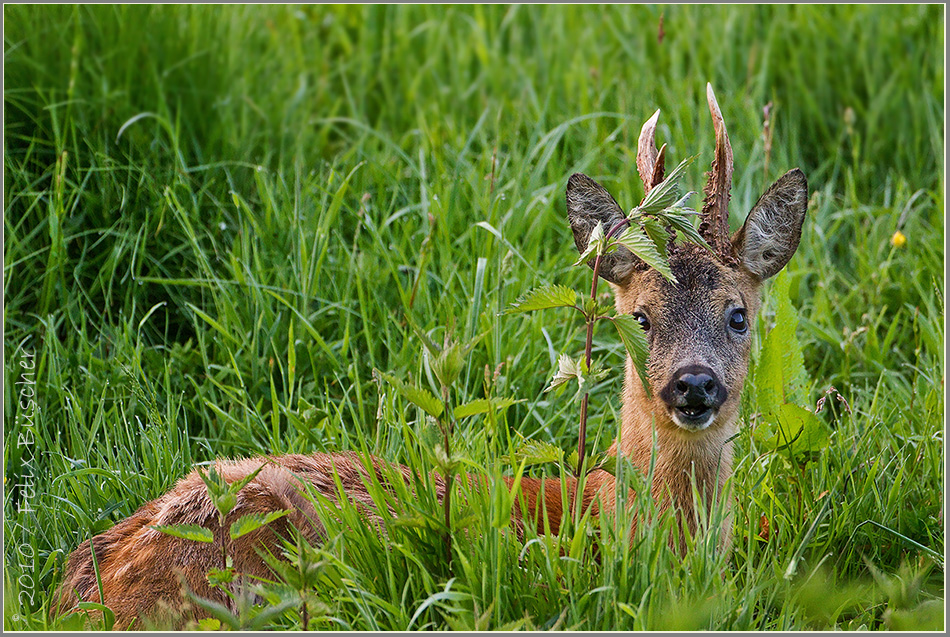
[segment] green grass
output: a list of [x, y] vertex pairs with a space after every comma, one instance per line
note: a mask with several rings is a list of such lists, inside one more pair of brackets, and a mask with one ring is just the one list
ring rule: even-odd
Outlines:
[[[590, 274], [577, 268], [562, 198], [568, 175], [586, 171], [631, 207], [643, 195], [633, 161], [640, 124], [661, 107], [659, 138], [675, 161], [700, 152], [684, 183], [698, 191], [715, 142], [703, 98], [706, 81], [714, 83], [737, 157], [732, 204], [735, 226], [770, 182], [794, 165], [805, 170], [812, 195], [801, 246], [788, 268], [813, 404], [832, 385], [848, 400], [822, 411], [832, 432], [827, 446], [808, 461], [761, 448], [751, 431], [756, 405], [747, 403], [737, 444], [733, 554], [723, 559], [703, 537], [684, 560], [666, 550], [663, 530], [646, 524], [631, 542], [623, 519], [585, 522], [589, 535], [514, 539], [495, 515], [502, 489], [468, 496], [476, 521], [456, 536], [454, 573], [446, 571], [437, 533], [394, 524], [386, 541], [367, 529], [336, 534], [320, 555], [329, 562], [315, 590], [327, 613], [320, 626], [360, 629], [452, 628], [727, 629], [936, 628], [942, 626], [944, 461], [944, 10], [941, 6], [405, 7], [22, 6], [5, 6], [4, 267], [4, 495], [5, 629], [63, 628], [46, 613], [68, 551], [166, 490], [194, 464], [219, 456], [356, 449], [426, 471], [437, 436], [420, 414], [373, 383], [373, 367], [430, 384], [414, 322], [436, 339], [489, 333], [470, 355], [457, 387], [459, 401], [486, 395], [486, 371], [502, 366], [491, 393], [522, 399], [493, 428], [477, 417], [463, 421], [453, 443], [475, 473], [502, 475], [518, 434], [572, 449], [576, 444], [577, 406], [542, 393], [561, 352], [580, 352], [583, 334], [566, 315], [499, 316], [528, 287], [552, 281], [583, 289]], [[594, 388], [589, 439], [600, 450], [617, 434], [619, 373]], [[35, 409], [19, 406], [21, 345], [35, 360]], [[620, 369], [622, 346], [607, 329], [595, 333], [595, 355]], [[762, 143], [762, 106], [773, 102], [771, 154]], [[406, 503], [405, 515], [439, 512], [425, 494]], [[300, 627], [293, 609], [269, 620], [274, 627]], [[908, 239], [900, 249], [890, 242], [898, 228]], [[769, 303], [757, 329], [769, 327]]]

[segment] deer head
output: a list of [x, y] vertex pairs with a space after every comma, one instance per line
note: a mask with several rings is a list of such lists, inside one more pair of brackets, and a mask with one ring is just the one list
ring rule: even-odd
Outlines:
[[[729, 236], [728, 208], [733, 166], [732, 151], [723, 119], [711, 87], [707, 85], [707, 97], [716, 135], [716, 149], [706, 187], [699, 230], [713, 252], [694, 244], [673, 244], [669, 246], [670, 265], [677, 282], [670, 282], [624, 247], [603, 258], [599, 274], [613, 286], [617, 311], [636, 316], [646, 333], [649, 346], [647, 368], [651, 397], [644, 392], [633, 365], [628, 360], [624, 410], [625, 424], [634, 409], [651, 415], [657, 427], [688, 437], [734, 424], [748, 367], [753, 323], [760, 304], [761, 283], [782, 269], [798, 248], [807, 202], [807, 182], [801, 170], [793, 169], [781, 177], [759, 198], [740, 229]], [[585, 175], [573, 174], [567, 185], [567, 210], [578, 250], [586, 249], [592, 229], [600, 222], [605, 231], [626, 219], [624, 211], [604, 188]], [[638, 143], [637, 168], [647, 193], [663, 179], [665, 146], [657, 152], [654, 139], [659, 110], [644, 125]]]

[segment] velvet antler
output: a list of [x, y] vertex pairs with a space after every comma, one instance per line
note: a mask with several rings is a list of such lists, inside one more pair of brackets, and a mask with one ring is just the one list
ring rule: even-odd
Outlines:
[[730, 240], [728, 216], [728, 209], [733, 170], [733, 154], [722, 115], [711, 85], [707, 83], [707, 100], [712, 118], [716, 136], [716, 148], [704, 193], [704, 202], [699, 232], [723, 262], [732, 262], [736, 260]]
[[664, 176], [665, 152], [665, 143], [658, 152], [655, 145], [655, 131], [660, 111], [659, 109], [643, 124], [638, 141], [637, 164], [638, 172], [644, 185], [645, 195], [649, 193], [652, 188], [663, 181]]

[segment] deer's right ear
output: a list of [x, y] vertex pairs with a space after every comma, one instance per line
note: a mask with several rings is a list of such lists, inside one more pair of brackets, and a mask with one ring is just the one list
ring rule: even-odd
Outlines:
[[749, 214], [742, 228], [735, 233], [732, 239], [733, 248], [744, 267], [761, 280], [769, 278], [779, 272], [793, 256], [799, 245], [804, 218], [806, 213], [808, 196], [806, 179], [802, 171], [796, 168], [788, 172], [779, 179], [762, 195]]
[[[590, 236], [599, 222], [605, 233], [626, 217], [614, 198], [601, 186], [587, 175], [576, 173], [569, 178], [566, 195], [568, 217], [579, 253], [583, 253], [588, 247]], [[602, 258], [599, 273], [605, 280], [618, 284], [623, 284], [634, 270], [635, 256], [626, 247], [621, 247]], [[593, 259], [587, 263], [593, 269]]]

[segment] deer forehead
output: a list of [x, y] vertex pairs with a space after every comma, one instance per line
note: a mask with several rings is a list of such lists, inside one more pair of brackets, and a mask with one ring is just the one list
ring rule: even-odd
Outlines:
[[758, 286], [753, 279], [740, 269], [721, 264], [716, 259], [700, 253], [690, 251], [686, 254], [674, 256], [669, 264], [677, 282], [670, 282], [654, 269], [635, 273], [624, 286], [614, 286], [619, 311], [625, 313], [646, 312], [652, 322], [662, 318], [679, 323], [685, 323], [695, 318], [713, 315], [720, 317], [723, 311], [732, 307], [754, 311], [758, 304]]

